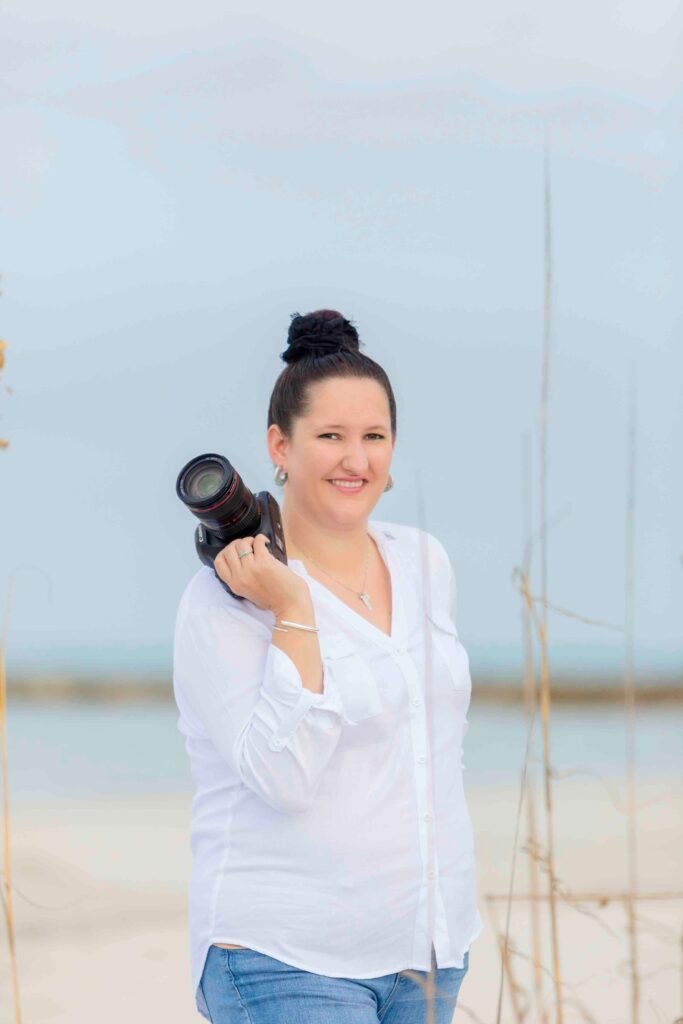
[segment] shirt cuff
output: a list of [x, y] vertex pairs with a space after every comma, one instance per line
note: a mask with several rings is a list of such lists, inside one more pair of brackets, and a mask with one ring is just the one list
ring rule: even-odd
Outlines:
[[311, 708], [332, 712], [344, 718], [344, 708], [339, 691], [332, 674], [323, 658], [323, 693], [316, 693], [303, 686], [300, 673], [292, 659], [278, 647], [271, 643], [267, 653], [262, 690], [278, 705], [278, 727], [268, 738], [268, 746], [273, 750], [281, 750], [300, 722]]

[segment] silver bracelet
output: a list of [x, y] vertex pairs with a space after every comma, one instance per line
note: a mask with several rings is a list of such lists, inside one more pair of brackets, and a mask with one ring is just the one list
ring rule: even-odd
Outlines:
[[[315, 627], [297, 623], [287, 620], [280, 620], [283, 624], [283, 626], [288, 626], [305, 631], [317, 633], [319, 631], [318, 627]], [[289, 629], [283, 629], [276, 625], [272, 628], [281, 631], [289, 632]]]

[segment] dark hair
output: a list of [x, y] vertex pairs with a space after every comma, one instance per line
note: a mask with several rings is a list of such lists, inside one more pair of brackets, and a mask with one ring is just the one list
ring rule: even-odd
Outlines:
[[392, 388], [386, 373], [380, 365], [359, 351], [360, 339], [353, 323], [336, 310], [320, 309], [303, 315], [293, 312], [287, 336], [288, 347], [280, 356], [288, 364], [280, 374], [273, 388], [268, 411], [268, 427], [274, 423], [278, 425], [285, 436], [291, 436], [294, 419], [307, 415], [310, 405], [310, 386], [318, 381], [339, 377], [371, 378], [379, 382], [385, 390], [389, 404], [392, 436], [396, 436], [396, 404]]

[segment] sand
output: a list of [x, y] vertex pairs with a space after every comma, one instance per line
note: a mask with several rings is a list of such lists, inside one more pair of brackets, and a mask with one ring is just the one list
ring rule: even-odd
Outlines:
[[[12, 806], [13, 881], [22, 1008], [24, 1024], [116, 1024], [149, 1021], [177, 1024], [202, 1020], [195, 1010], [191, 991], [185, 917], [186, 881], [190, 866], [189, 834], [190, 796], [136, 796]], [[594, 1019], [602, 1024], [623, 1024], [630, 1020], [626, 919], [622, 904], [570, 906], [562, 902], [558, 913], [561, 963], [566, 995], [565, 1023]], [[613, 803], [623, 798], [623, 788], [587, 778], [556, 781], [556, 870], [563, 888], [582, 893], [618, 893], [626, 888], [624, 814]], [[454, 1021], [495, 1023], [500, 963], [487, 897], [508, 889], [518, 797], [518, 788], [469, 787], [468, 796], [477, 845], [480, 905], [486, 928], [472, 947], [469, 973], [463, 985]], [[639, 952], [641, 979], [641, 1024], [670, 1022], [683, 1013], [681, 994], [683, 898], [639, 902]], [[682, 890], [683, 787], [680, 780], [660, 779], [638, 786], [638, 818], [640, 890], [651, 894]], [[515, 902], [511, 916], [518, 1009], [526, 1006], [531, 984], [528, 904]], [[7, 945], [4, 935], [0, 944], [0, 1024], [14, 1022]], [[528, 893], [530, 857], [519, 853], [515, 891]], [[545, 966], [550, 966], [546, 904], [541, 906]], [[517, 1022], [507, 988], [502, 1021]], [[552, 1003], [552, 987], [546, 980], [546, 998]], [[498, 918], [504, 923], [504, 904], [498, 904]], [[531, 1010], [526, 1019], [531, 1024], [540, 1018]]]

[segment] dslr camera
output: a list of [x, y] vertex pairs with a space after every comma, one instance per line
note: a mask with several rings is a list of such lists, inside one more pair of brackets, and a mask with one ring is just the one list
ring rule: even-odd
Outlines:
[[[199, 521], [195, 531], [195, 548], [202, 563], [215, 569], [214, 560], [223, 548], [236, 539], [262, 533], [270, 540], [269, 553], [287, 565], [286, 549], [279, 505], [268, 491], [252, 493], [226, 457], [210, 453], [198, 456], [189, 461], [179, 473], [176, 484], [176, 494]], [[241, 600], [242, 596], [234, 594], [228, 585], [216, 573], [216, 577], [228, 593]]]

